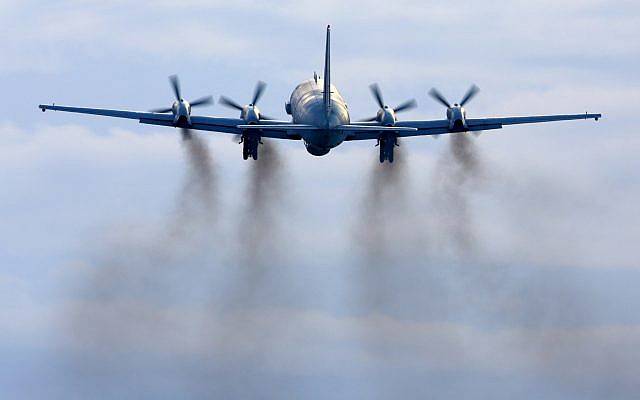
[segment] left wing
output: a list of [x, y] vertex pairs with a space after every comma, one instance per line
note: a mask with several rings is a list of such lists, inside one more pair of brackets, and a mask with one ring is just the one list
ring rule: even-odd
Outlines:
[[381, 133], [388, 132], [395, 132], [397, 137], [419, 136], [428, 135], [437, 135], [449, 132], [449, 120], [432, 120], [430, 121], [399, 121], [393, 126], [382, 126], [376, 122], [359, 122], [357, 126], [366, 126], [371, 128], [365, 131], [358, 131], [354, 130], [345, 140], [363, 140], [378, 139]]
[[470, 130], [479, 130], [498, 129], [505, 125], [537, 123], [559, 121], [590, 119], [598, 120], [601, 118], [601, 114], [593, 114], [586, 113], [582, 114], [568, 114], [554, 115], [532, 116], [508, 117], [485, 118], [477, 119], [468, 119], [466, 120]]
[[[140, 123], [147, 124], [174, 127], [186, 127], [190, 129], [199, 130], [221, 132], [235, 134], [240, 134], [245, 130], [241, 127], [246, 123], [243, 119], [233, 118], [225, 118], [201, 116], [190, 116], [191, 125], [187, 126], [174, 124], [174, 114], [108, 109], [75, 107], [54, 105], [38, 105], [43, 112], [47, 110], [59, 111], [104, 116], [129, 119], [137, 119]], [[264, 137], [284, 139], [297, 139], [289, 135], [285, 129], [279, 129], [265, 131], [262, 135]], [[292, 123], [285, 121], [265, 120], [260, 123], [262, 125], [287, 125]]]
[[[440, 120], [430, 120], [398, 121], [392, 128], [415, 128], [415, 131], [402, 130], [398, 129], [397, 136], [401, 137], [418, 136], [437, 135], [457, 132], [472, 131], [480, 131], [496, 129], [500, 129], [505, 125], [537, 123], [557, 121], [578, 120], [594, 119], [596, 121], [603, 116], [600, 114], [593, 114], [586, 113], [582, 114], [568, 114], [554, 115], [532, 116], [506, 117], [484, 118], [466, 119], [466, 127], [459, 129], [450, 129], [450, 121], [446, 119]], [[373, 132], [357, 132], [350, 136], [347, 140], [361, 140], [376, 139], [379, 137]], [[377, 126], [380, 127], [377, 122], [371, 122], [367, 123], [359, 123], [359, 125]]]

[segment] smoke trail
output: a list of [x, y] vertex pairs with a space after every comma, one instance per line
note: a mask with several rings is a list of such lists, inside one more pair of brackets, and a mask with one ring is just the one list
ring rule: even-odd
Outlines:
[[[259, 149], [259, 157], [257, 161], [249, 161], [249, 168], [245, 199], [246, 203], [241, 205], [241, 215], [238, 221], [237, 244], [233, 275], [224, 289], [224, 297], [215, 304], [211, 304], [211, 313], [226, 322], [217, 328], [211, 339], [213, 348], [242, 353], [244, 346], [252, 345], [250, 356], [258, 365], [269, 358], [271, 349], [263, 345], [263, 341], [251, 339], [247, 333], [269, 330], [271, 335], [284, 336], [285, 326], [272, 325], [256, 317], [263, 314], [265, 305], [272, 304], [286, 292], [287, 281], [282, 276], [287, 267], [282, 265], [287, 247], [282, 238], [283, 183], [283, 159], [272, 142], [265, 140]], [[239, 387], [256, 384], [256, 377], [245, 376], [242, 381], [231, 383]]]
[[206, 230], [211, 228], [215, 222], [215, 218], [217, 210], [217, 203], [216, 178], [214, 164], [205, 140], [196, 133], [188, 132], [188, 135], [184, 133], [182, 143], [188, 163], [187, 174], [177, 201], [174, 220], [170, 222], [170, 240], [194, 234], [189, 230]]
[[[107, 362], [115, 356], [136, 363], [136, 354], [127, 354], [129, 346], [170, 329], [171, 307], [181, 302], [190, 301], [202, 294], [202, 285], [196, 285], [209, 271], [211, 264], [215, 262], [215, 251], [211, 251], [212, 237], [215, 232], [215, 212], [217, 208], [217, 184], [214, 164], [206, 143], [201, 137], [194, 134], [187, 140], [182, 141], [188, 165], [184, 182], [177, 196], [174, 213], [159, 224], [146, 224], [142, 221], [134, 221], [135, 225], [111, 227], [99, 241], [101, 247], [94, 256], [91, 268], [79, 285], [82, 301], [72, 305], [64, 317], [70, 338], [81, 347], [98, 357], [104, 357], [106, 373], [116, 376], [120, 370]], [[74, 382], [80, 386], [91, 386], [90, 379], [102, 379], [84, 370], [90, 363], [84, 356], [72, 360], [72, 379], [82, 376], [89, 379], [86, 383]]]
[[362, 202], [360, 206], [354, 234], [354, 240], [361, 253], [361, 262], [359, 266], [359, 281], [363, 305], [368, 311], [377, 310], [389, 303], [393, 294], [389, 288], [389, 279], [393, 271], [393, 267], [399, 254], [397, 250], [401, 245], [401, 236], [402, 226], [406, 223], [407, 191], [407, 169], [403, 154], [396, 149], [396, 159], [394, 163], [384, 163], [380, 164], [377, 160], [372, 164]]
[[[224, 291], [224, 298], [214, 305], [214, 312], [229, 313], [245, 312], [258, 305], [261, 298], [271, 292], [282, 289], [278, 282], [272, 279], [274, 275], [273, 271], [281, 268], [280, 262], [284, 259], [283, 253], [286, 248], [281, 239], [282, 233], [281, 212], [283, 208], [283, 161], [274, 144], [266, 140], [259, 148], [259, 160], [250, 162], [245, 196], [240, 197], [246, 201], [240, 205], [240, 216], [237, 221], [235, 257], [229, 262], [233, 265], [233, 276]], [[248, 326], [238, 326], [230, 324], [219, 331], [217, 341], [223, 347], [225, 341], [240, 330], [252, 328]]]
[[[260, 146], [259, 160], [250, 162], [245, 198], [247, 203], [241, 205], [241, 215], [238, 222], [236, 258], [233, 262], [236, 266], [236, 275], [226, 291], [226, 300], [222, 307], [243, 311], [257, 305], [261, 296], [267, 296], [270, 291], [282, 290], [280, 285], [271, 279], [274, 275], [273, 271], [282, 268], [281, 264], [286, 246], [282, 241], [282, 224], [280, 220], [283, 203], [283, 161], [274, 144], [264, 139], [264, 143]], [[221, 333], [223, 339], [238, 329], [243, 329], [243, 327], [230, 326]]]
[[456, 134], [452, 135], [450, 143], [450, 149], [454, 159], [460, 166], [462, 178], [470, 178], [477, 177], [481, 171], [481, 164], [477, 148], [469, 135], [470, 134]]
[[483, 167], [477, 147], [467, 133], [451, 134], [449, 145], [449, 151], [439, 161], [434, 172], [434, 181], [432, 186], [435, 190], [432, 195], [437, 213], [437, 225], [432, 227], [447, 234], [443, 237], [448, 241], [443, 248], [449, 248], [455, 256], [465, 256], [471, 254], [476, 248], [469, 198], [473, 190], [477, 188], [483, 171]]
[[273, 143], [266, 140], [260, 149], [260, 155], [258, 161], [251, 163], [246, 197], [248, 199], [240, 227], [239, 238], [242, 245], [242, 258], [244, 263], [249, 266], [261, 266], [266, 262], [275, 261], [274, 257], [278, 256], [278, 236], [281, 228], [278, 213], [284, 200], [283, 195], [282, 159]]

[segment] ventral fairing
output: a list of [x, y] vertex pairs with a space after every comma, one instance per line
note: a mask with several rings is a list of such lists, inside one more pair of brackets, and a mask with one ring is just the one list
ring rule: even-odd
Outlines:
[[211, 97], [205, 97], [189, 102], [182, 98], [179, 83], [176, 75], [170, 78], [176, 100], [170, 107], [149, 112], [39, 104], [41, 111], [52, 110], [134, 119], [141, 123], [181, 128], [185, 133], [188, 129], [235, 134], [243, 146], [243, 159], [257, 159], [262, 137], [286, 140], [302, 140], [308, 152], [316, 156], [326, 155], [334, 148], [346, 141], [363, 140], [375, 141], [379, 149], [379, 160], [393, 162], [395, 148], [400, 137], [425, 136], [464, 132], [475, 132], [499, 129], [506, 125], [585, 119], [599, 119], [602, 114], [566, 114], [531, 116], [483, 118], [468, 118], [464, 107], [479, 91], [474, 84], [459, 103], [451, 105], [440, 92], [432, 88], [429, 94], [446, 107], [446, 119], [399, 121], [396, 114], [416, 106], [415, 100], [409, 100], [393, 108], [384, 103], [381, 91], [375, 83], [370, 88], [380, 109], [375, 116], [355, 123], [351, 121], [348, 105], [335, 86], [331, 82], [330, 25], [326, 32], [324, 76], [316, 75], [296, 86], [285, 106], [287, 114], [291, 116], [291, 120], [275, 120], [266, 116], [258, 109], [257, 104], [265, 89], [265, 84], [261, 82], [257, 86], [251, 103], [243, 106], [223, 96], [219, 103], [240, 111], [240, 118], [229, 118], [191, 115], [192, 107], [212, 103]]

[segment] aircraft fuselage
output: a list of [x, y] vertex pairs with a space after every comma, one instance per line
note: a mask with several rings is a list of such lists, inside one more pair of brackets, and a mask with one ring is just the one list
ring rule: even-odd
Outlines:
[[313, 78], [300, 83], [291, 94], [290, 101], [287, 106], [287, 110], [292, 115], [293, 123], [312, 125], [322, 129], [305, 132], [302, 138], [309, 153], [318, 156], [324, 155], [344, 141], [347, 133], [335, 128], [340, 125], [349, 124], [350, 118], [347, 105], [335, 86], [330, 84], [330, 107], [325, 111], [324, 96], [324, 82], [322, 78]]

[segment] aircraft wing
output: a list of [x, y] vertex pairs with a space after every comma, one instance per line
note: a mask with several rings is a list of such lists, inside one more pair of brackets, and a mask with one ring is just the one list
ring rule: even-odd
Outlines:
[[[177, 126], [174, 122], [174, 118], [173, 114], [110, 109], [77, 107], [54, 105], [38, 105], [42, 111], [50, 110], [95, 115], [138, 120], [141, 123], [155, 125], [175, 127], [188, 127], [186, 126]], [[245, 121], [237, 118], [226, 118], [202, 116], [190, 116], [191, 124], [189, 129], [238, 134], [243, 133]], [[274, 129], [263, 132], [262, 137], [285, 139], [298, 139], [299, 137], [289, 135], [285, 129]], [[287, 121], [263, 120], [260, 125], [271, 125], [286, 126], [292, 124]]]
[[[399, 121], [393, 126], [389, 127], [380, 125], [376, 122], [359, 122], [358, 125], [361, 129], [354, 130], [348, 135], [346, 140], [365, 140], [378, 139], [381, 133], [388, 132], [395, 132], [398, 137], [418, 136], [427, 135], [437, 135], [449, 132], [449, 120], [433, 120], [431, 121]], [[369, 127], [365, 130], [361, 128]]]
[[597, 120], [601, 118], [601, 114], [593, 114], [586, 113], [582, 114], [567, 114], [553, 115], [531, 116], [505, 117], [486, 118], [474, 119], [467, 119], [467, 124], [471, 130], [479, 130], [498, 129], [505, 125], [539, 123], [546, 122], [591, 119]]
[[[415, 134], [418, 130], [413, 127], [391, 127], [368, 124], [348, 124], [335, 126], [332, 130], [348, 133], [345, 140], [354, 140], [377, 139], [382, 133], [391, 132], [400, 135], [410, 132]], [[285, 135], [291, 139], [300, 139], [303, 132], [320, 131], [326, 130], [324, 128], [303, 124], [281, 124], [276, 123], [268, 125], [266, 124], [246, 125], [240, 125], [238, 128], [252, 130], [259, 130], [262, 136], [269, 137], [275, 133], [280, 133]]]
[[[601, 114], [570, 114], [531, 116], [505, 117], [499, 117], [467, 119], [465, 131], [482, 131], [496, 129], [501, 129], [504, 125], [525, 124], [558, 121], [593, 119], [597, 120], [601, 118]], [[444, 119], [442, 120], [425, 120], [399, 121], [392, 127], [383, 127], [387, 129], [402, 128], [403, 130], [398, 129], [397, 136], [400, 137], [438, 135], [456, 132], [460, 132], [460, 130], [450, 130], [448, 120]], [[379, 132], [372, 131], [368, 132], [355, 132], [346, 139], [348, 140], [362, 140], [377, 139], [379, 136]], [[366, 122], [358, 124], [381, 128], [376, 122]], [[415, 128], [415, 130], [406, 130], [406, 128]]]

